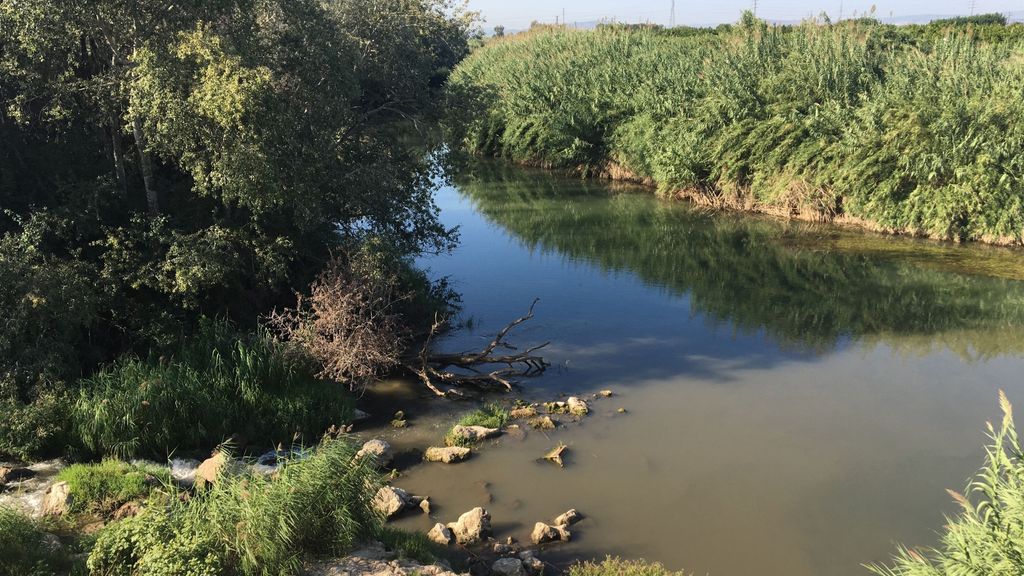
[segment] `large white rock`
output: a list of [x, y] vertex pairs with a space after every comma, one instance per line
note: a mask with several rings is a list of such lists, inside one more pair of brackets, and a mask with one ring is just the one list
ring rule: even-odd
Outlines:
[[373, 501], [374, 506], [386, 519], [390, 519], [402, 512], [410, 504], [411, 498], [407, 492], [401, 489], [390, 486], [385, 486], [380, 488]]
[[365, 443], [357, 453], [355, 458], [360, 459], [368, 457], [373, 458], [378, 465], [382, 467], [390, 464], [393, 456], [390, 444], [384, 440], [378, 439], [374, 439]]
[[557, 526], [568, 527], [578, 522], [584, 518], [576, 509], [571, 509], [555, 518], [554, 525]]
[[462, 545], [468, 545], [477, 544], [487, 539], [492, 533], [489, 513], [481, 507], [477, 507], [465, 513], [456, 522], [447, 524], [452, 531], [458, 543]]
[[440, 523], [438, 523], [428, 532], [427, 537], [432, 541], [443, 546], [449, 546], [455, 543], [456, 541], [453, 531], [448, 527]]
[[539, 521], [535, 526], [531, 534], [531, 538], [534, 544], [543, 544], [551, 542], [563, 541], [568, 542], [571, 538], [571, 532], [560, 526], [551, 526]]

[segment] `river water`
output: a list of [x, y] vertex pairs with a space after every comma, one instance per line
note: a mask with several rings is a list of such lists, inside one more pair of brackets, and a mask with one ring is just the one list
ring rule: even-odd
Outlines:
[[[544, 376], [525, 382], [517, 397], [540, 400], [612, 389], [615, 397], [591, 401], [594, 413], [580, 423], [485, 444], [471, 461], [453, 466], [425, 464], [408, 469], [395, 485], [434, 498], [434, 518], [412, 515], [397, 522], [402, 527], [423, 530], [481, 504], [493, 514], [496, 537], [527, 539], [533, 524], [575, 507], [588, 518], [574, 528], [574, 542], [549, 548], [541, 557], [551, 560], [611, 555], [652, 560], [699, 575], [840, 576], [867, 574], [863, 564], [887, 560], [897, 544], [934, 545], [945, 514], [956, 512], [945, 488], [961, 490], [982, 461], [985, 421], [998, 418], [997, 391], [1004, 388], [1012, 401], [1024, 401], [1024, 254], [1011, 250], [900, 239], [744, 215], [706, 213], [681, 203], [658, 200], [648, 191], [487, 163], [469, 168], [438, 194], [443, 220], [461, 229], [461, 243], [453, 253], [423, 260], [434, 276], [448, 276], [463, 297], [465, 327], [441, 344], [451, 350], [480, 348], [502, 326], [540, 298], [535, 317], [510, 338], [522, 346], [551, 340], [545, 355], [554, 365]], [[439, 442], [458, 406], [451, 415], [411, 418], [411, 427], [392, 433], [399, 448]], [[565, 469], [536, 459], [560, 441], [570, 446]]]

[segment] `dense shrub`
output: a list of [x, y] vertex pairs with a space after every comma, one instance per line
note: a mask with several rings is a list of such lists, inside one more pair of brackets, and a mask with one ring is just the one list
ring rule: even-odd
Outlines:
[[182, 576], [297, 574], [306, 554], [344, 555], [361, 539], [372, 537], [381, 530], [382, 519], [372, 506], [373, 497], [383, 480], [367, 460], [354, 458], [358, 448], [343, 439], [324, 442], [311, 457], [286, 464], [275, 478], [253, 475], [220, 478], [214, 486], [184, 503], [175, 501], [166, 508], [151, 507], [138, 517], [112, 524], [101, 533], [87, 563], [93, 575], [120, 574]]
[[1012, 407], [1002, 391], [999, 396], [1004, 418], [998, 428], [989, 423], [989, 435], [992, 441], [986, 450], [986, 463], [968, 486], [965, 494], [950, 493], [962, 509], [958, 515], [948, 519], [941, 536], [941, 543], [938, 549], [922, 550], [901, 548], [892, 567], [875, 566], [871, 569], [880, 576], [979, 576], [1012, 575], [1024, 573], [1024, 452], [1013, 419]]
[[836, 25], [811, 21], [796, 27], [770, 26], [749, 14], [728, 30], [674, 36], [654, 30], [607, 27], [592, 32], [549, 27], [491, 42], [457, 67], [450, 84], [459, 120], [469, 124], [457, 133], [472, 152], [591, 175], [601, 174], [638, 179], [707, 203], [830, 220], [844, 215], [870, 222], [882, 229], [960, 240], [969, 239], [1019, 243], [1024, 241], [1024, 98], [1020, 40], [980, 41], [969, 24], [942, 28], [944, 35], [931, 37], [865, 19]]
[[207, 322], [196, 336], [185, 339], [173, 355], [148, 359], [124, 358], [85, 381], [73, 410], [74, 430], [91, 453], [129, 458], [142, 455], [163, 458], [176, 450], [209, 449], [234, 435], [252, 444], [268, 446], [302, 437], [315, 441], [329, 426], [346, 422], [351, 412], [351, 399], [341, 385], [314, 377], [311, 362], [263, 332], [240, 338], [225, 322]]

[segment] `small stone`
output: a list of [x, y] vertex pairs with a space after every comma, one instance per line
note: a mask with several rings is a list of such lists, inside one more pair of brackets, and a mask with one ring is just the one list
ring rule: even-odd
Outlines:
[[583, 516], [576, 509], [571, 509], [556, 518], [553, 523], [557, 526], [567, 527], [573, 525], [583, 519]]
[[452, 531], [458, 543], [462, 545], [470, 545], [480, 543], [491, 535], [491, 526], [489, 513], [483, 508], [477, 507], [462, 515], [457, 522], [449, 523], [448, 526]]
[[366, 457], [373, 458], [379, 466], [384, 467], [391, 463], [392, 457], [392, 451], [389, 443], [380, 439], [374, 439], [365, 443], [356, 454], [356, 459], [361, 459]]
[[525, 574], [523, 563], [519, 558], [501, 558], [494, 562], [492, 566], [492, 573], [497, 576], [524, 576]]
[[512, 548], [510, 545], [498, 542], [494, 544], [492, 549], [495, 554], [499, 555], [503, 555], [508, 554], [512, 552]]
[[387, 519], [391, 519], [403, 511], [409, 505], [410, 499], [410, 495], [404, 490], [390, 486], [383, 486], [378, 491], [373, 502], [374, 507]]
[[443, 546], [449, 546], [455, 543], [455, 537], [453, 531], [443, 524], [437, 522], [427, 535], [428, 539]]
[[489, 428], [481, 426], [466, 426], [456, 425], [451, 432], [452, 436], [471, 442], [477, 442], [496, 437], [501, 435], [501, 430], [496, 428]]
[[420, 501], [419, 506], [423, 513], [430, 515], [431, 511], [431, 503], [429, 497], [425, 497]]
[[615, 395], [612, 390], [609, 390], [605, 389], [607, 390], [602, 390], [598, 392], [598, 396], [605, 398], [609, 398]]
[[628, 413], [626, 412], [628, 411], [624, 408], [621, 407], [617, 409], [617, 413], [622, 414]]
[[544, 570], [545, 566], [543, 562], [534, 555], [533, 551], [529, 550], [521, 553], [519, 555], [527, 572], [532, 575], [540, 575]]
[[524, 419], [531, 418], [537, 415], [537, 409], [533, 406], [523, 406], [511, 410], [510, 414], [510, 418], [515, 419]]
[[529, 421], [529, 424], [532, 428], [540, 430], [552, 430], [556, 428], [557, 424], [550, 416], [545, 415], [534, 418]]
[[461, 462], [467, 459], [471, 454], [471, 449], [464, 447], [429, 447], [425, 452], [425, 460], [429, 462], [440, 462], [448, 464]]
[[567, 401], [568, 412], [575, 416], [586, 416], [589, 412], [589, 406], [586, 401], [576, 397], [570, 397]]
[[70, 509], [73, 503], [74, 499], [70, 492], [70, 487], [67, 482], [57, 482], [49, 487], [46, 491], [43, 497], [41, 509], [42, 516], [60, 516], [66, 514]]
[[564, 414], [569, 412], [569, 408], [567, 402], [557, 401], [555, 402], [548, 402], [544, 404], [545, 407], [548, 414]]

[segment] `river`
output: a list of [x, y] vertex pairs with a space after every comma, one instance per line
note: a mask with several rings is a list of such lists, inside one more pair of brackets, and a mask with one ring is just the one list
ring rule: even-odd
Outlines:
[[[502, 326], [540, 297], [535, 319], [511, 335], [519, 345], [553, 342], [544, 354], [553, 365], [543, 376], [525, 382], [517, 397], [540, 400], [612, 389], [616, 396], [591, 402], [595, 413], [580, 423], [485, 444], [471, 461], [453, 466], [426, 464], [411, 467], [394, 484], [435, 500], [435, 518], [411, 515], [397, 525], [421, 531], [481, 504], [493, 514], [496, 537], [527, 539], [533, 524], [575, 507], [588, 518], [574, 528], [573, 542], [549, 548], [541, 557], [553, 560], [611, 555], [653, 560], [700, 575], [849, 576], [868, 573], [862, 564], [887, 560], [897, 544], [934, 545], [945, 514], [956, 512], [945, 488], [961, 490], [983, 459], [985, 421], [998, 418], [998, 389], [1024, 405], [1024, 256], [1019, 251], [894, 238], [818, 225], [702, 211], [682, 203], [660, 200], [645, 190], [483, 162], [467, 169], [437, 195], [445, 224], [460, 226], [461, 242], [455, 252], [422, 260], [434, 276], [447, 276], [462, 295], [466, 326], [441, 344], [451, 350], [479, 348]], [[442, 409], [453, 414], [410, 419], [411, 427], [390, 433], [399, 448], [438, 442], [461, 404]], [[565, 469], [536, 459], [560, 441], [570, 446]]]

